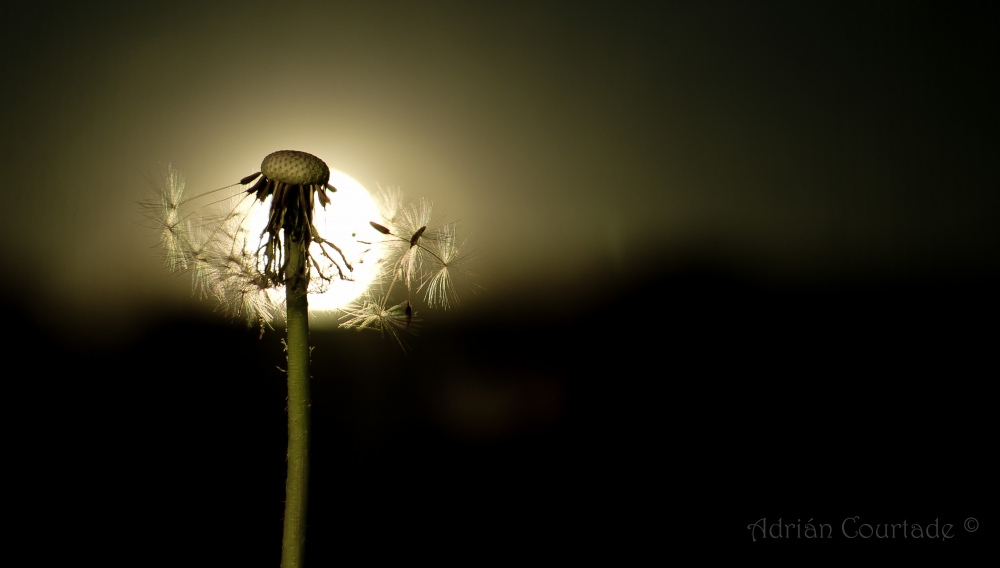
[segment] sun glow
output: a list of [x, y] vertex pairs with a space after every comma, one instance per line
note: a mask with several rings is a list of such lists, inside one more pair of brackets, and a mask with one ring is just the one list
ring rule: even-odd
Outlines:
[[[319, 266], [311, 266], [309, 304], [311, 314], [315, 316], [329, 315], [362, 294], [378, 274], [381, 255], [380, 234], [370, 225], [369, 221], [378, 221], [381, 217], [368, 191], [357, 181], [346, 174], [331, 169], [329, 183], [338, 191], [326, 192], [331, 202], [324, 207], [317, 202], [314, 211], [314, 224], [321, 238], [339, 248], [343, 257], [334, 247], [313, 241], [309, 252]], [[249, 235], [261, 235], [267, 225], [270, 201], [254, 207], [246, 222]], [[284, 289], [268, 289], [268, 293], [276, 304], [284, 304]], [[340, 278], [338, 269], [326, 255], [332, 257], [348, 280]], [[326, 281], [319, 272], [329, 277]], [[353, 270], [347, 269], [348, 262]]]

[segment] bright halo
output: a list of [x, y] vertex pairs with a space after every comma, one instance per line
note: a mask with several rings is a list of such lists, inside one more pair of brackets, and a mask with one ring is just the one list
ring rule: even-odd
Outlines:
[[[346, 174], [330, 169], [329, 184], [336, 188], [336, 192], [326, 192], [331, 202], [324, 207], [317, 201], [314, 208], [314, 224], [321, 238], [336, 245], [351, 264], [353, 271], [348, 270], [340, 254], [328, 244], [324, 251], [334, 258], [348, 280], [340, 279], [337, 269], [324, 255], [323, 247], [317, 242], [311, 243], [310, 253], [324, 271], [333, 277], [328, 283], [319, 278], [315, 267], [311, 267], [309, 303], [310, 312], [316, 315], [332, 312], [346, 305], [363, 293], [376, 277], [378, 273], [381, 248], [378, 243], [382, 235], [373, 229], [369, 222], [381, 220], [378, 210], [369, 193], [361, 184]], [[270, 207], [266, 204], [254, 208], [247, 222], [247, 227], [250, 235], [260, 235], [266, 229]], [[284, 290], [267, 289], [274, 303], [284, 304]]]

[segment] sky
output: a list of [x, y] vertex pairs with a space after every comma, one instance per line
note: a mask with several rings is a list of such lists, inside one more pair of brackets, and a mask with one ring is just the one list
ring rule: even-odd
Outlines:
[[[705, 520], [750, 541], [743, 527], [764, 516], [813, 515], [827, 523], [862, 510], [881, 522], [975, 516], [989, 476], [983, 450], [989, 428], [982, 368], [993, 368], [993, 336], [978, 330], [994, 317], [998, 260], [997, 11], [980, 3], [894, 2], [244, 2], [38, 3], [6, 9], [0, 51], [5, 77], [2, 99], [0, 254], [11, 370], [8, 401], [43, 401], [50, 420], [30, 422], [46, 443], [18, 448], [48, 467], [36, 475], [52, 504], [71, 504], [81, 527], [126, 487], [132, 546], [187, 558], [201, 537], [220, 543], [220, 559], [273, 560], [281, 500], [284, 451], [280, 330], [259, 335], [193, 296], [189, 275], [170, 273], [138, 203], [153, 196], [158, 173], [168, 164], [182, 172], [192, 195], [235, 183], [276, 150], [308, 151], [372, 191], [385, 185], [433, 202], [435, 218], [455, 222], [477, 256], [457, 310], [429, 310], [405, 354], [390, 340], [319, 329], [314, 331], [315, 478], [339, 481], [316, 484], [312, 551], [334, 559], [345, 536], [382, 521], [379, 511], [443, 506], [457, 519], [486, 519], [482, 511], [514, 511], [542, 533], [553, 518], [570, 523], [598, 542], [603, 530], [647, 530], [620, 503], [650, 503], [672, 486], [685, 513], [705, 513], [683, 499], [696, 495], [728, 515]], [[225, 531], [189, 522], [193, 502], [225, 521]], [[129, 474], [61, 477], [96, 461]], [[561, 508], [555, 517], [537, 514], [540, 502]], [[652, 467], [662, 455], [672, 460], [668, 473]]]
[[102, 4], [19, 7], [17, 29], [3, 39], [4, 68], [18, 82], [3, 93], [4, 159], [9, 176], [2, 218], [0, 258], [7, 269], [25, 275], [7, 285], [42, 295], [45, 308], [28, 308], [53, 323], [106, 321], [110, 333], [180, 307], [197, 307], [183, 278], [168, 275], [156, 250], [157, 234], [141, 225], [137, 205], [165, 163], [186, 175], [189, 194], [222, 187], [257, 169], [265, 154], [285, 148], [312, 152], [372, 190], [397, 185], [408, 198], [429, 198], [441, 220], [457, 221], [477, 254], [477, 288], [468, 300], [466, 314], [498, 312], [550, 317], [547, 308], [688, 263], [704, 263], [754, 279], [787, 283], [982, 272], [996, 267], [996, 113], [992, 100], [995, 13], [978, 8], [927, 3], [665, 3], [582, 3], [570, 10], [557, 3], [286, 3], [150, 3], [141, 6]]

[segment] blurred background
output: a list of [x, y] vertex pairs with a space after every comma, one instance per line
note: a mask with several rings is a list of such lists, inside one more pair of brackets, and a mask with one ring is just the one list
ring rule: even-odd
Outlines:
[[314, 451], [309, 554], [313, 562], [334, 558], [359, 539], [420, 535], [428, 551], [444, 550], [462, 535], [509, 547], [528, 542], [583, 548], [681, 536], [665, 524], [710, 516], [697, 537], [750, 542], [745, 526], [762, 517], [807, 516], [832, 523], [867, 510], [879, 522], [977, 515], [987, 470], [985, 383], [994, 373], [997, 266], [997, 10], [974, 3], [902, 2], [589, 2], [174, 2], [45, 4], [8, 8], [3, 60], [0, 247], [8, 370], [8, 403], [25, 482], [40, 482], [46, 530], [90, 535], [125, 530], [130, 560], [189, 559], [196, 545], [207, 545], [213, 558], [248, 565], [276, 564], [280, 551], [285, 446], [281, 330], [259, 334], [192, 295], [190, 278], [164, 269], [156, 232], [143, 224], [139, 209], [166, 163], [184, 172], [190, 194], [221, 187], [257, 170], [264, 155], [283, 148], [311, 152], [368, 187], [399, 186], [407, 198], [427, 197], [444, 221], [456, 221], [478, 256], [458, 310], [428, 310], [408, 352], [377, 334], [321, 328], [313, 332]]

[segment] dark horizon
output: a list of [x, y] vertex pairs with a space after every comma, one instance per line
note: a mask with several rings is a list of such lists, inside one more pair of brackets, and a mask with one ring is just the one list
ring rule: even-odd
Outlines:
[[[991, 413], [985, 392], [993, 338], [981, 326], [997, 315], [995, 279], [973, 283], [778, 290], [701, 268], [656, 279], [664, 296], [680, 299], [635, 308], [633, 298], [649, 290], [646, 279], [594, 303], [575, 306], [546, 321], [450, 319], [426, 326], [404, 352], [390, 337], [340, 330], [313, 331], [313, 481], [307, 559], [319, 564], [361, 552], [381, 537], [430, 539], [432, 549], [448, 548], [451, 538], [516, 551], [535, 546], [547, 551], [633, 559], [666, 531], [680, 538], [674, 549], [751, 543], [746, 526], [762, 518], [807, 517], [830, 524], [858, 514], [869, 522], [960, 523], [983, 514]], [[45, 360], [41, 379], [14, 386], [16, 400], [45, 400], [47, 424], [32, 430], [47, 443], [22, 449], [29, 460], [52, 465], [32, 479], [46, 488], [43, 500], [73, 526], [106, 514], [106, 506], [141, 522], [127, 529], [129, 554], [179, 562], [196, 554], [204, 538], [217, 543], [209, 554], [242, 565], [272, 565], [278, 558], [285, 447], [281, 330], [259, 333], [242, 322], [179, 314], [114, 347], [94, 347], [27, 327], [9, 348], [23, 376], [32, 376], [30, 363]], [[988, 541], [988, 529], [973, 533], [955, 530], [948, 554], [973, 553]], [[745, 551], [762, 555], [817, 554], [807, 542], [774, 541]], [[845, 541], [838, 533], [834, 550], [852, 555], [874, 544]], [[84, 552], [97, 545], [89, 530], [77, 530], [72, 538]], [[649, 510], [669, 510], [669, 518], [648, 521]], [[102, 464], [67, 476], [77, 463]], [[428, 526], [428, 514], [448, 517]], [[187, 518], [207, 514], [212, 523]]]

